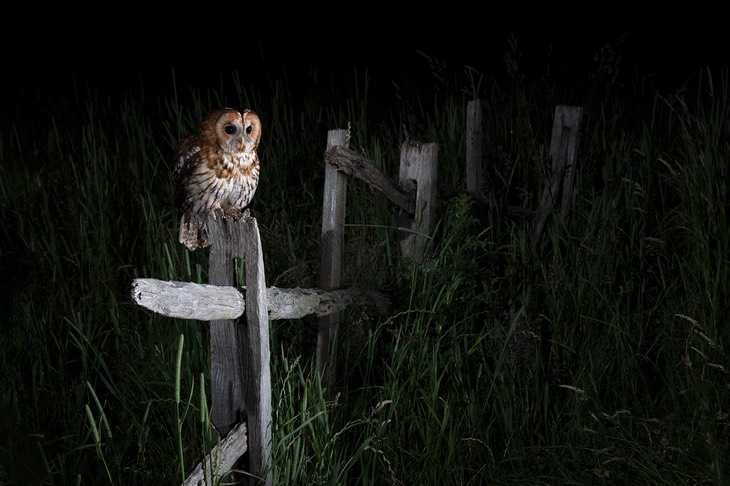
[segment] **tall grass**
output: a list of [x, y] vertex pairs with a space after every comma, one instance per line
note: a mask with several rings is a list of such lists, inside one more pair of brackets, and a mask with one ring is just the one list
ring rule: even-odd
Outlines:
[[[254, 90], [235, 73], [214, 87], [171, 85], [170, 92], [111, 95], [84, 88], [46, 109], [45, 117], [5, 116], [0, 134], [0, 210], [2, 214], [3, 325], [0, 332], [1, 396], [0, 482], [59, 484], [177, 484], [210, 449], [207, 324], [156, 316], [132, 304], [128, 291], [134, 277], [207, 282], [205, 249], [190, 254], [178, 241], [168, 161], [176, 139], [192, 130], [206, 109], [219, 104], [254, 107], [264, 122], [261, 183], [252, 207], [261, 231], [268, 285], [315, 288], [318, 279], [323, 155], [328, 129], [352, 127], [352, 148], [362, 151], [387, 173], [396, 175], [400, 144], [408, 136], [439, 143], [439, 179], [444, 185], [463, 187], [465, 106], [475, 95], [485, 104], [484, 162], [486, 205], [463, 196], [439, 200], [440, 218], [424, 265], [402, 262], [397, 252], [395, 212], [386, 199], [354, 180], [348, 183], [344, 285], [387, 291], [392, 297], [392, 312], [385, 318], [358, 306], [343, 312], [340, 342], [341, 375], [334, 394], [322, 389], [314, 364], [316, 318], [272, 322], [274, 430], [273, 469], [277, 484], [724, 484], [730, 475], [728, 415], [728, 304], [730, 297], [727, 161], [730, 157], [728, 73], [705, 70], [672, 91], [656, 88], [646, 76], [627, 77], [610, 49], [602, 51], [585, 91], [561, 85], [549, 74], [524, 73], [519, 63], [519, 45], [513, 38], [505, 55], [505, 73], [487, 80], [472, 68], [450, 73], [432, 58], [433, 82], [416, 91], [394, 81], [389, 88], [377, 85], [366, 70], [326, 82], [310, 71], [311, 91], [294, 93], [285, 77]], [[534, 242], [532, 221], [509, 219], [504, 209], [512, 203], [535, 210], [549, 168], [548, 141], [555, 104], [567, 101], [585, 107], [576, 190], [569, 222], [550, 221], [545, 239]]]

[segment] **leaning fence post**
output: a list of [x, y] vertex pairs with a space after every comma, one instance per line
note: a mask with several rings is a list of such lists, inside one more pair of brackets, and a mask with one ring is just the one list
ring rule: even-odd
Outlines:
[[401, 254], [419, 263], [423, 260], [426, 247], [431, 237], [436, 218], [435, 205], [436, 207], [438, 147], [437, 143], [422, 144], [409, 139], [402, 144], [400, 161], [399, 184], [403, 187], [412, 187], [415, 183], [416, 195], [415, 215], [402, 214], [398, 223], [403, 227], [412, 229], [410, 231], [401, 231], [399, 235]]
[[[346, 203], [346, 192], [347, 182], [346, 175], [338, 171], [330, 164], [325, 164], [325, 181], [323, 201], [322, 224], [320, 247], [320, 286], [325, 289], [340, 287], [342, 278], [342, 253], [343, 231]], [[322, 386], [331, 392], [336, 379], [337, 363], [336, 343], [339, 324], [339, 313], [319, 317], [319, 324], [316, 357], [316, 365], [322, 379]], [[329, 130], [327, 141], [327, 150], [337, 146], [347, 146], [348, 129]]]

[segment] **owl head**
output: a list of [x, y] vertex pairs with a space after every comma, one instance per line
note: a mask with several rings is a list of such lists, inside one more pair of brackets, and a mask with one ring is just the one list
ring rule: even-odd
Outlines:
[[261, 137], [261, 124], [258, 115], [254, 112], [248, 109], [241, 111], [232, 108], [224, 107], [209, 112], [202, 121], [200, 133], [211, 139], [206, 142], [219, 146], [220, 149], [229, 154], [252, 153], [256, 151]]

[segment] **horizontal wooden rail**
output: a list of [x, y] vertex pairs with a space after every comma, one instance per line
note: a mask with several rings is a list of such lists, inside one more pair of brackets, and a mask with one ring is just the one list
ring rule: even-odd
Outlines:
[[[246, 287], [221, 286], [173, 281], [165, 281], [148, 278], [137, 278], [132, 283], [132, 298], [139, 305], [159, 314], [171, 317], [205, 321], [235, 319], [242, 315], [245, 309], [245, 295]], [[373, 308], [381, 315], [387, 314], [390, 304], [389, 296], [376, 291], [365, 291], [355, 288], [327, 290], [321, 289], [288, 288], [266, 287], [269, 319], [298, 319], [310, 314], [323, 316], [338, 312], [355, 303], [362, 302]]]

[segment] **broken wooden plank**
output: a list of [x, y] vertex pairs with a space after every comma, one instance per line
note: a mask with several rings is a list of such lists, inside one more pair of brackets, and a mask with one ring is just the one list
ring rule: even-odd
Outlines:
[[184, 486], [202, 486], [216, 484], [231, 470], [239, 459], [247, 450], [247, 444], [246, 425], [243, 421], [233, 428], [212, 450], [195, 468], [185, 480]]

